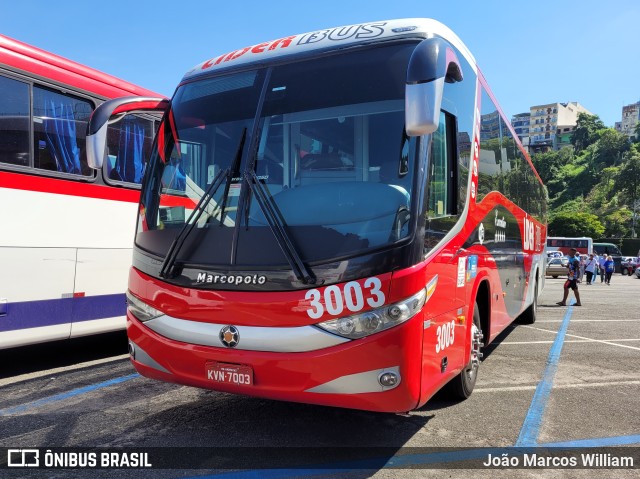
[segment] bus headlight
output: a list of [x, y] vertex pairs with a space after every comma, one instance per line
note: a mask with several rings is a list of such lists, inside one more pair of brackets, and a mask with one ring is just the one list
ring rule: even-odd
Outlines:
[[426, 290], [424, 288], [414, 295], [402, 301], [363, 313], [335, 319], [316, 324], [319, 327], [329, 332], [346, 338], [355, 339], [365, 337], [396, 326], [408, 320], [421, 310], [425, 303], [426, 295]]
[[129, 312], [138, 319], [143, 322], [153, 319], [160, 316], [164, 314], [160, 311], [145, 303], [127, 291], [126, 295], [127, 299], [127, 307]]

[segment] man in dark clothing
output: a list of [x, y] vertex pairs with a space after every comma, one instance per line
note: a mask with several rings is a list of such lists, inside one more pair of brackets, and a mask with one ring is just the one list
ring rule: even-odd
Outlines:
[[562, 301], [555, 303], [561, 306], [565, 306], [569, 293], [569, 289], [573, 290], [576, 300], [575, 306], [581, 306], [580, 296], [578, 290], [577, 279], [580, 267], [580, 261], [577, 256], [577, 250], [573, 247], [570, 251], [570, 256], [568, 266], [568, 277], [564, 284], [564, 292]]

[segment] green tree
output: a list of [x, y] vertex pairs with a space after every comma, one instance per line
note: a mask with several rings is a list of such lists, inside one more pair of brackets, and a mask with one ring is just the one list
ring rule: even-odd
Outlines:
[[579, 212], [581, 213], [557, 213], [554, 217], [548, 224], [549, 236], [585, 237], [600, 238], [606, 229], [599, 220], [597, 216], [589, 213]]
[[616, 197], [617, 189], [615, 185], [615, 181], [619, 174], [619, 167], [610, 167], [602, 170], [598, 176], [598, 182], [590, 191], [586, 198], [586, 204], [583, 210], [597, 214], [605, 213], [612, 208], [617, 208], [617, 199]]
[[627, 201], [626, 202], [633, 211], [635, 206], [640, 198], [640, 143], [636, 143], [631, 146], [630, 150], [626, 152], [623, 159], [623, 163], [619, 169], [615, 179], [615, 183], [616, 189], [622, 193]]
[[640, 122], [637, 122], [634, 129], [635, 134], [634, 141], [636, 143], [640, 143]]
[[585, 113], [579, 113], [577, 119], [576, 128], [571, 138], [571, 142], [575, 149], [576, 153], [579, 153], [597, 140], [597, 132], [602, 129], [606, 128], [604, 124], [597, 115], [592, 115]]
[[621, 238], [629, 235], [632, 218], [632, 212], [627, 208], [619, 208], [606, 215], [602, 219], [605, 230], [605, 236], [608, 237]]
[[596, 133], [597, 140], [594, 144], [595, 166], [597, 172], [606, 167], [615, 166], [621, 163], [623, 154], [629, 150], [630, 144], [628, 137], [612, 128], [608, 128], [600, 130]]
[[550, 151], [542, 153], [537, 153], [532, 156], [532, 161], [541, 178], [545, 184], [557, 177], [559, 169], [563, 166], [574, 161], [574, 156], [573, 149], [569, 147], [570, 148], [563, 148], [558, 151]]
[[570, 200], [558, 206], [554, 212], [556, 214], [565, 213], [570, 214], [574, 214], [583, 212], [587, 211], [587, 206], [585, 201], [581, 196], [572, 200]]

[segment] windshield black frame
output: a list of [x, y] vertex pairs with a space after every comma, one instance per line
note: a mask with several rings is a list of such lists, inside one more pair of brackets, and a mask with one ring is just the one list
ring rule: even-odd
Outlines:
[[[404, 84], [408, 59], [417, 42], [402, 41], [383, 46], [350, 49], [346, 52], [260, 68], [220, 74], [180, 85], [157, 136], [157, 144], [143, 189], [136, 241], [137, 247], [162, 259], [186, 220], [189, 202], [198, 203], [187, 194], [189, 172], [183, 172], [183, 184], [174, 187], [161, 185], [173, 159], [196, 158], [195, 143], [186, 137], [185, 130], [207, 129], [208, 125], [199, 119], [197, 112], [213, 108], [205, 102], [215, 93], [230, 93], [214, 106], [237, 130], [248, 128], [249, 138], [242, 150], [240, 165], [232, 174], [231, 185], [217, 190], [213, 208], [204, 215], [206, 219], [186, 240], [176, 260], [187, 267], [206, 269], [218, 268], [261, 269], [290, 267], [258, 202], [254, 200], [247, 180], [253, 173], [268, 196], [301, 258], [307, 264], [322, 264], [374, 252], [408, 240], [413, 233], [410, 211], [417, 211], [419, 178], [417, 139], [407, 137], [404, 131]], [[308, 184], [305, 197], [313, 198], [308, 211], [298, 211], [299, 196], [294, 195], [295, 188], [278, 188], [272, 181], [278, 168], [269, 158], [269, 137], [264, 135], [266, 130], [287, 124], [287, 118], [298, 119], [294, 128], [315, 127], [316, 138], [308, 144], [319, 151], [296, 152], [291, 151], [293, 143], [282, 147], [290, 149], [291, 157], [298, 155], [297, 165], [289, 164], [289, 171], [277, 172], [282, 175], [303, 174], [302, 163], [311, 164], [310, 172], [318, 172], [319, 183]], [[389, 204], [383, 221], [395, 224], [395, 230], [377, 236], [359, 237], [347, 228], [343, 232], [304, 219], [340, 216], [338, 205], [364, 212], [376, 201], [381, 205]], [[285, 70], [297, 70], [298, 84], [309, 83], [322, 67], [340, 72], [348, 79], [356, 75], [355, 69], [369, 62], [371, 70], [358, 78], [370, 77], [369, 84], [360, 81], [361, 88], [349, 90], [341, 86], [345, 81], [335, 77], [333, 86], [324, 84], [331, 93], [331, 105], [311, 93], [302, 98], [286, 81], [293, 76]], [[367, 116], [367, 133], [378, 141], [375, 146], [348, 145], [349, 135], [334, 145], [321, 144], [323, 122], [347, 126], [362, 129], [363, 116]], [[354, 160], [356, 148], [375, 150], [370, 156], [386, 149], [393, 158], [392, 168], [375, 161], [363, 165]], [[245, 101], [256, 110], [238, 108], [238, 96], [233, 96], [233, 88], [247, 88], [243, 83], [255, 85], [255, 101]], [[392, 73], [388, 86], [380, 77], [370, 80], [373, 70]], [[205, 173], [210, 180], [223, 167], [231, 168], [231, 159]], [[358, 167], [364, 181], [346, 184]], [[323, 155], [341, 163], [322, 168]], [[394, 129], [392, 140], [384, 139], [385, 131], [391, 124]], [[230, 144], [238, 144], [238, 137], [224, 132]], [[295, 112], [302, 100], [307, 101], [306, 110]], [[323, 203], [332, 198], [341, 197], [328, 208]], [[325, 118], [303, 117], [320, 111]], [[190, 102], [193, 107], [184, 114], [180, 110]], [[360, 223], [372, 222], [372, 218], [363, 215]], [[299, 218], [291, 224], [292, 211], [296, 211]], [[233, 218], [221, 210], [236, 210]], [[387, 182], [381, 181], [384, 174], [394, 176]], [[347, 112], [342, 105], [346, 102], [351, 105]], [[353, 134], [353, 144], [358, 141], [358, 134]], [[373, 90], [379, 93], [371, 103]], [[359, 55], [361, 64], [352, 60]], [[162, 204], [162, 196], [171, 199]], [[306, 70], [307, 77], [299, 79]], [[394, 120], [381, 119], [385, 115]]]

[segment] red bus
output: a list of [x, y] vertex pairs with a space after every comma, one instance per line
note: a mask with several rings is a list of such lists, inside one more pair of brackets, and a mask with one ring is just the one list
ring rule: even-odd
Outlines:
[[564, 255], [569, 255], [571, 249], [575, 248], [578, 253], [586, 255], [592, 254], [594, 252], [593, 245], [593, 239], [589, 237], [547, 237], [547, 249], [552, 251], [556, 250], [560, 252]]
[[165, 112], [143, 184], [129, 285], [128, 334], [132, 363], [140, 373], [151, 378], [210, 389], [275, 399], [377, 411], [400, 412], [418, 408], [447, 383], [453, 396], [466, 398], [474, 388], [483, 348], [521, 314], [529, 322], [535, 321], [537, 296], [544, 284], [546, 200], [543, 185], [467, 48], [449, 29], [434, 20], [406, 19], [347, 26], [290, 36], [244, 48], [205, 61], [186, 74], [169, 104], [121, 100], [106, 102], [93, 116], [88, 129], [94, 168], [102, 163], [100, 138], [110, 115], [155, 108]]
[[40, 49], [0, 35], [0, 203], [2, 207], [2, 231], [0, 238], [0, 349], [121, 329], [126, 325], [125, 294], [134, 233], [131, 218], [135, 215], [143, 169], [150, 152], [155, 128], [153, 119], [133, 116], [109, 126], [107, 134], [108, 157], [101, 171], [94, 171], [87, 164], [85, 139], [87, 122], [93, 110], [106, 99], [134, 95], [158, 96], [158, 94]]

